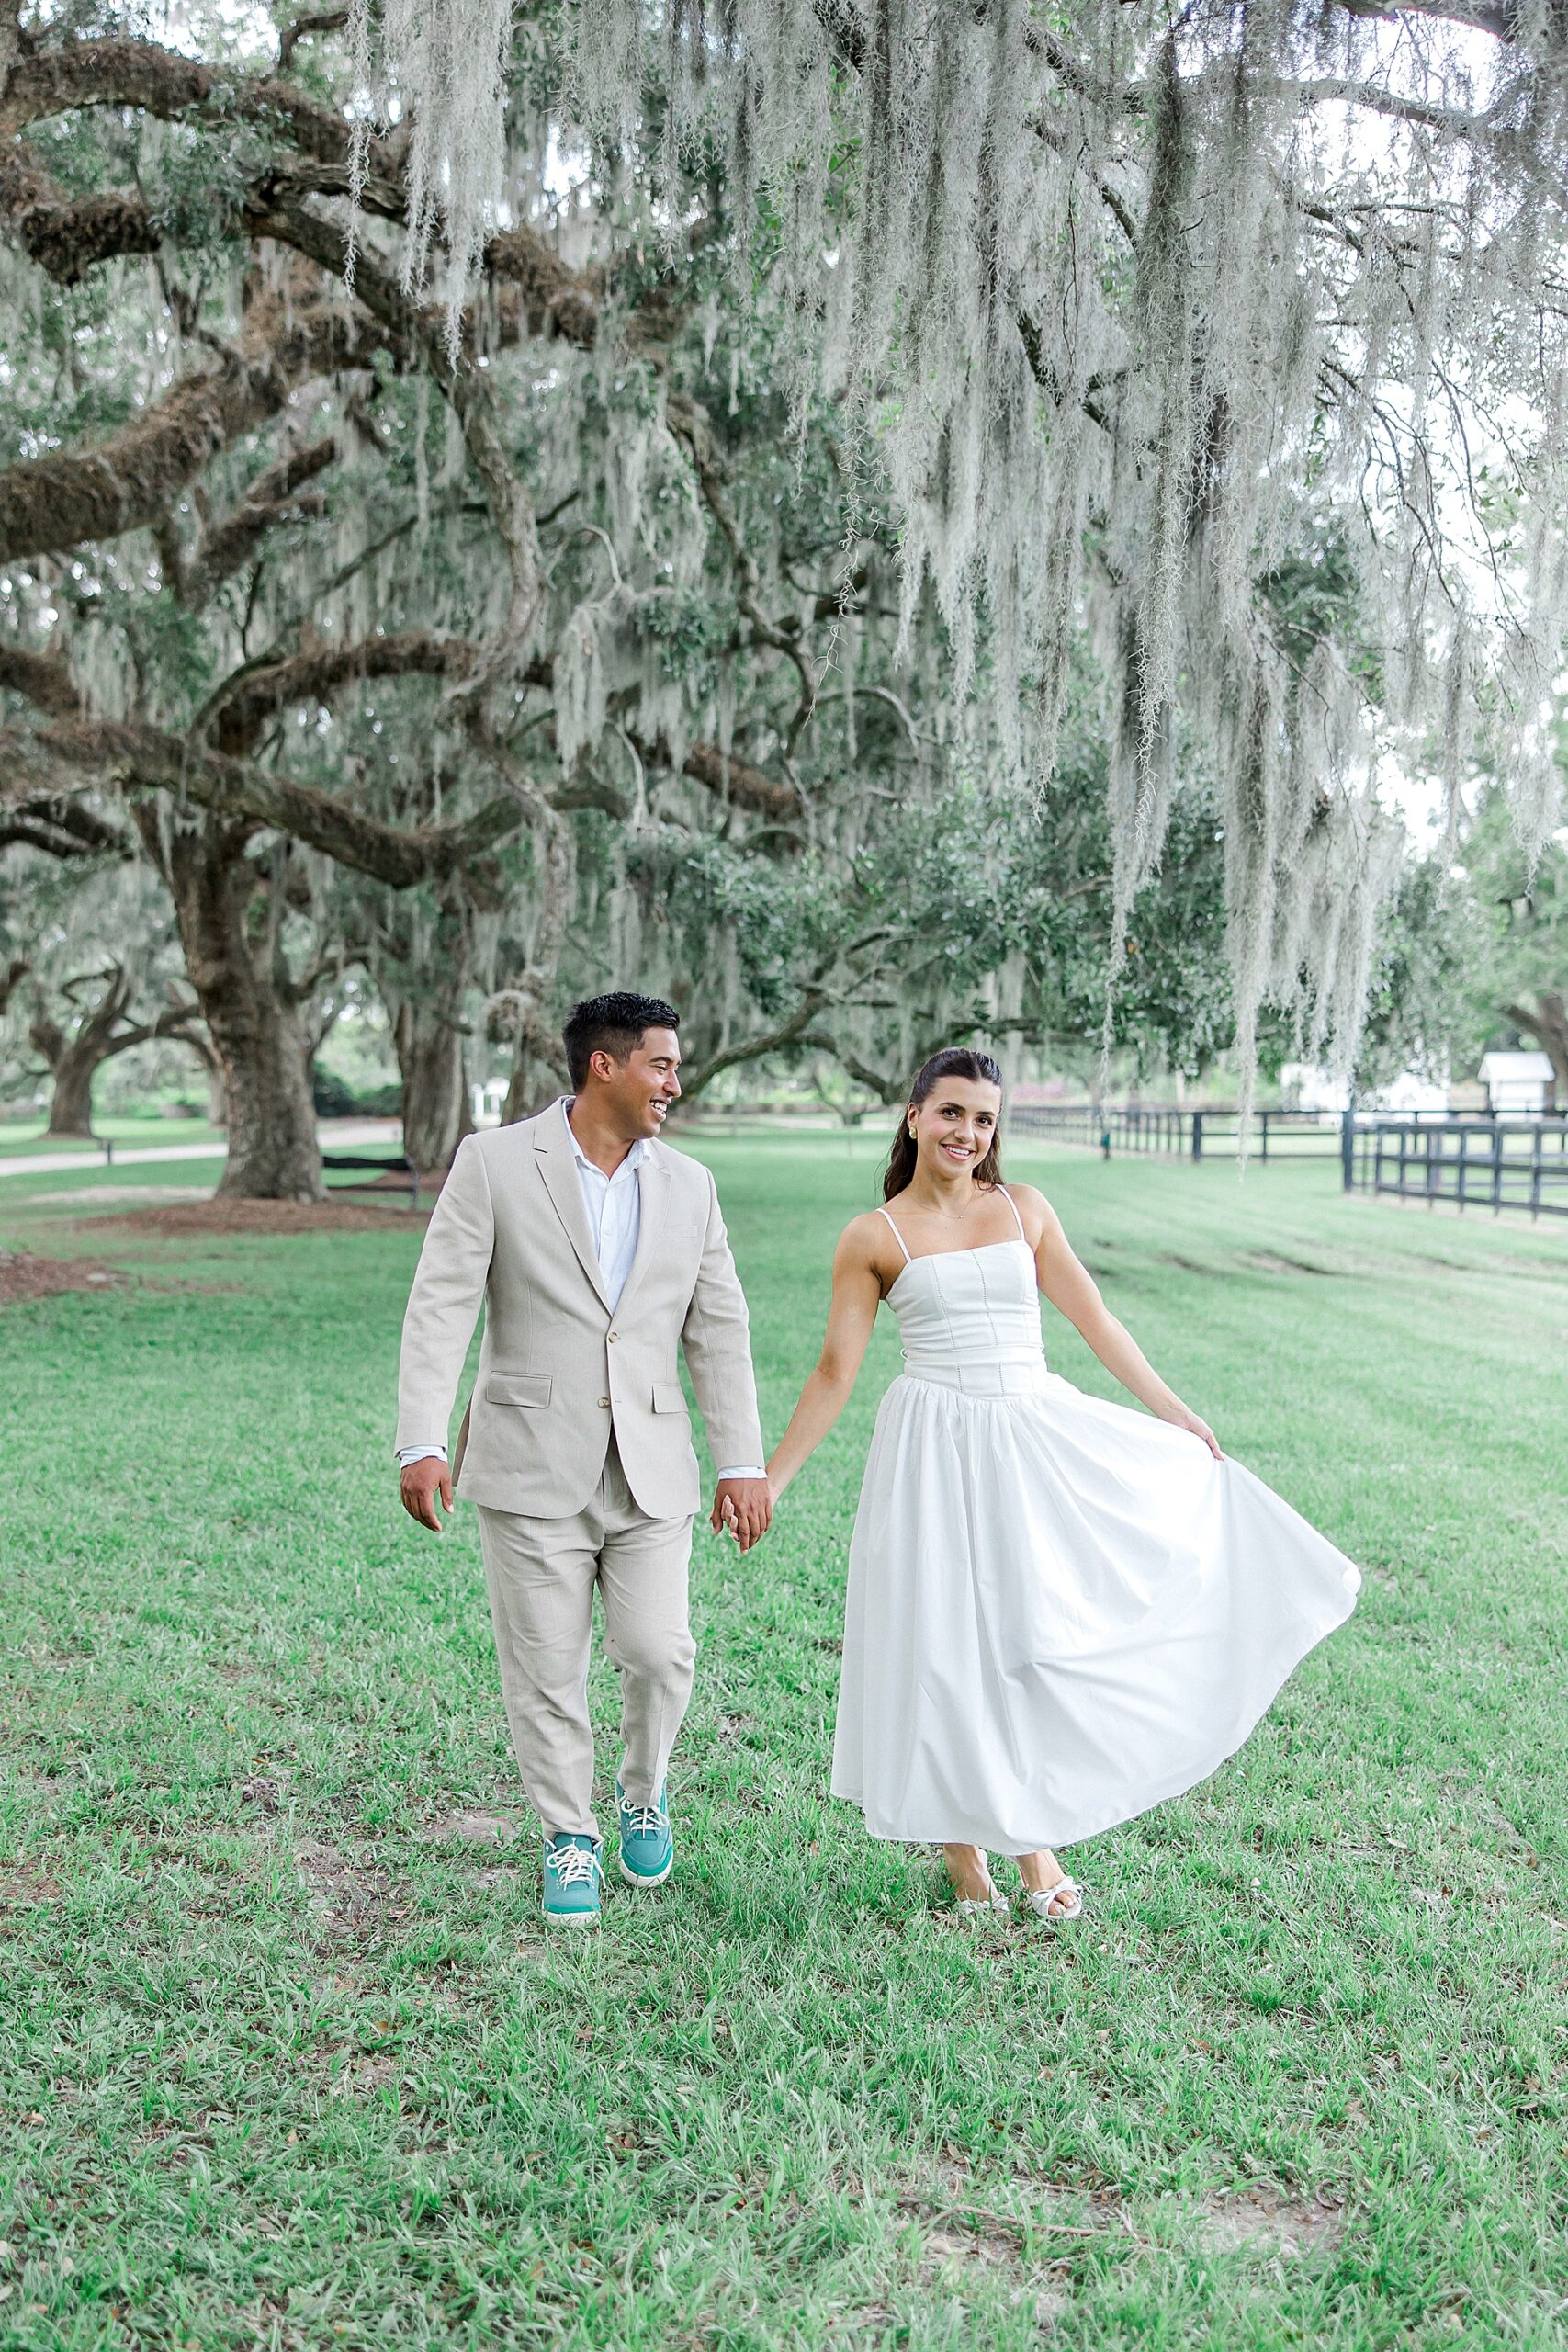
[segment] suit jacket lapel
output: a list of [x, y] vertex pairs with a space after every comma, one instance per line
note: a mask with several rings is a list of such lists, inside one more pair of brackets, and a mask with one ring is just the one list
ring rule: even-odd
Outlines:
[[670, 1181], [668, 1170], [650, 1153], [638, 1169], [639, 1205], [639, 1227], [637, 1251], [620, 1299], [615, 1311], [617, 1317], [624, 1316], [658, 1250], [668, 1205]]
[[[578, 1174], [564, 1130], [564, 1116], [557, 1106], [544, 1114], [533, 1138], [538, 1167], [555, 1209], [589, 1280], [607, 1310], [610, 1304], [599, 1266]], [[558, 1132], [550, 1134], [552, 1122]]]

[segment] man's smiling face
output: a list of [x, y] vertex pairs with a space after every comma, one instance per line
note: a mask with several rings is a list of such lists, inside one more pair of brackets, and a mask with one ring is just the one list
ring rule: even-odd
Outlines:
[[681, 1057], [677, 1034], [668, 1027], [649, 1027], [624, 1063], [616, 1061], [606, 1052], [593, 1056], [594, 1072], [607, 1081], [603, 1102], [612, 1111], [620, 1131], [628, 1137], [652, 1137], [660, 1133], [671, 1107], [681, 1094], [678, 1074]]

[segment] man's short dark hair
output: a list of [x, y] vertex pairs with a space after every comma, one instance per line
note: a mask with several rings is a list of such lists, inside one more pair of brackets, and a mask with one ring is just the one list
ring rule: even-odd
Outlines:
[[573, 1007], [564, 1025], [563, 1035], [571, 1085], [579, 1092], [587, 1081], [592, 1054], [604, 1049], [624, 1064], [649, 1028], [658, 1027], [679, 1031], [680, 1014], [663, 1000], [628, 991], [613, 991], [580, 1001]]

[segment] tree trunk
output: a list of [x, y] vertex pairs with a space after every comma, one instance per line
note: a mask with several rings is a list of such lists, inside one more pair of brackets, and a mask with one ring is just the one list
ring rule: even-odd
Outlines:
[[558, 819], [552, 819], [539, 838], [540, 906], [532, 955], [518, 984], [496, 1001], [497, 1028], [514, 1038], [514, 1056], [502, 1122], [510, 1125], [547, 1106], [570, 1080], [563, 1044], [552, 1008], [559, 963], [573, 893], [572, 839]]
[[563, 1046], [556, 1027], [542, 1009], [555, 977], [530, 967], [515, 991], [507, 991], [506, 1014], [509, 1023], [515, 1022], [514, 1057], [502, 1116], [502, 1124], [513, 1124], [547, 1106], [570, 1083]]
[[1538, 990], [1534, 1032], [1552, 1064], [1555, 1102], [1559, 1108], [1568, 1109], [1568, 1006], [1561, 990]]
[[252, 935], [259, 877], [244, 853], [249, 830], [209, 819], [175, 820], [168, 840], [168, 870], [187, 973], [221, 1068], [228, 1126], [228, 1157], [220, 1196], [319, 1202], [326, 1198], [309, 1076], [310, 1037], [305, 1015], [266, 925]]
[[92, 1139], [92, 1088], [97, 1069], [107, 1057], [91, 1039], [77, 1039], [67, 1044], [53, 1068], [53, 1085], [46, 1133], [51, 1137]]
[[464, 1057], [464, 1001], [470, 980], [471, 933], [467, 909], [452, 905], [441, 911], [434, 941], [423, 947], [411, 987], [411, 960], [386, 951], [371, 957], [372, 977], [388, 1015], [401, 1082], [404, 1154], [418, 1172], [422, 1188], [438, 1189], [458, 1144], [472, 1128]]
[[434, 1189], [444, 1177], [457, 1146], [472, 1126], [460, 1032], [434, 1015], [431, 1007], [405, 1001], [393, 1033], [402, 1088], [403, 1151], [419, 1174], [423, 1189], [427, 1181]]
[[[115, 1035], [132, 998], [133, 985], [121, 966], [102, 974], [104, 988], [98, 1001], [78, 1015], [73, 1034], [62, 1029], [41, 1008], [29, 1027], [29, 1040], [49, 1065], [54, 1081], [46, 1132], [52, 1138], [92, 1139], [92, 1087], [97, 1069], [121, 1048]], [[68, 1002], [73, 1001], [76, 989], [89, 985], [85, 979], [68, 984], [64, 992]]]
[[[133, 1048], [159, 1038], [176, 1037], [208, 1061], [211, 1050], [199, 1032], [189, 1027], [190, 1007], [177, 1004], [145, 1023], [126, 1023], [136, 985], [121, 966], [102, 976], [107, 983], [99, 1001], [78, 1018], [74, 1034], [68, 1034], [40, 1006], [29, 1027], [29, 1040], [49, 1066], [54, 1080], [47, 1132], [51, 1136], [92, 1139], [91, 1100], [96, 1072], [106, 1062]], [[83, 982], [75, 982], [64, 990], [69, 1001]]]

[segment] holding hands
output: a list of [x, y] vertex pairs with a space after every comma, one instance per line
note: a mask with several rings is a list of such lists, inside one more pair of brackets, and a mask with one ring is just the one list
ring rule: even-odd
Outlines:
[[716, 1534], [728, 1530], [734, 1534], [742, 1553], [746, 1552], [766, 1533], [770, 1525], [774, 1497], [770, 1479], [763, 1477], [720, 1478], [716, 1487], [710, 1522]]

